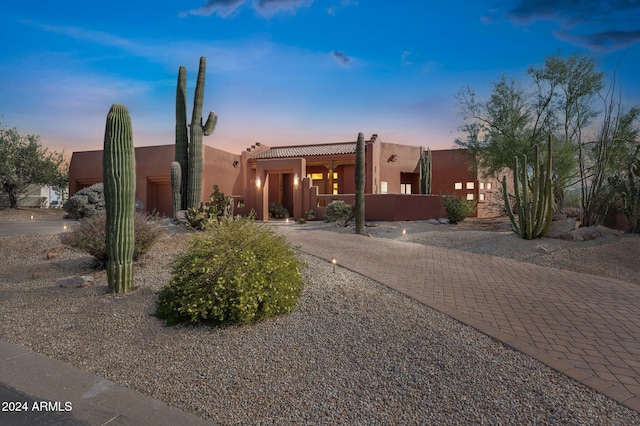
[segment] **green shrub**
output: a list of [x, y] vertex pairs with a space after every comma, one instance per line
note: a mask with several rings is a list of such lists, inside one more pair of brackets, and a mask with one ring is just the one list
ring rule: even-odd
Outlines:
[[169, 284], [160, 291], [156, 311], [156, 317], [166, 320], [168, 325], [179, 323], [220, 325], [238, 323], [248, 323], [265, 319], [277, 314], [287, 313], [293, 309], [302, 290], [303, 284], [301, 269], [304, 265], [286, 239], [271, 228], [246, 219], [227, 219], [215, 223], [203, 233], [195, 235], [186, 251], [177, 257], [172, 266], [172, 278]]
[[[64, 203], [62, 207], [68, 214], [71, 219], [80, 219], [93, 216], [101, 213], [105, 211], [105, 207], [104, 188], [103, 183], [96, 183], [94, 185], [81, 189]], [[144, 206], [141, 200], [135, 199], [135, 205], [136, 211], [140, 212], [144, 211]]]
[[270, 203], [269, 208], [269, 212], [272, 218], [282, 218], [289, 217], [289, 213], [287, 209], [281, 204], [277, 203]]
[[[95, 258], [99, 263], [99, 267], [105, 267], [108, 259], [106, 244], [106, 213], [103, 211], [92, 216], [81, 219], [79, 223], [72, 231], [61, 234], [61, 242], [66, 245], [87, 253]], [[134, 250], [134, 260], [138, 260], [139, 256], [149, 251], [164, 231], [156, 219], [156, 218], [145, 213], [137, 211], [134, 216], [135, 241]]]
[[228, 218], [233, 216], [233, 198], [225, 196], [225, 194], [220, 191], [218, 185], [213, 185], [214, 192], [210, 196], [210, 202], [204, 204], [200, 207], [196, 209], [190, 208], [186, 211], [185, 216], [186, 224], [191, 227], [198, 230], [204, 230], [212, 224], [223, 218]]
[[334, 200], [326, 206], [325, 213], [325, 222], [332, 222], [343, 221], [347, 222], [353, 214], [353, 210], [352, 205], [347, 204], [342, 200]]
[[456, 196], [443, 196], [443, 203], [447, 217], [450, 223], [454, 224], [463, 221], [467, 217], [475, 212], [474, 204], [470, 201], [455, 197]]
[[68, 199], [62, 206], [71, 218], [78, 219], [89, 217], [104, 211], [105, 207], [104, 190], [102, 183], [98, 183], [91, 186], [81, 189], [73, 196]]

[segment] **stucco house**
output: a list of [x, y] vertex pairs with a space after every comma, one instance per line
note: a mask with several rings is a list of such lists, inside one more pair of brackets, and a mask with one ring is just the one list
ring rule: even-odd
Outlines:
[[[281, 203], [293, 218], [303, 217], [308, 210], [313, 210], [318, 218], [323, 218], [325, 206], [334, 200], [340, 199], [352, 204], [355, 191], [355, 141], [335, 143], [272, 147], [256, 143], [238, 155], [205, 145], [203, 151], [203, 171], [202, 200], [207, 201], [215, 183], [221, 191], [234, 197], [235, 212], [241, 214], [255, 211], [257, 220], [269, 220], [268, 207], [270, 203]], [[480, 217], [496, 216], [500, 213], [493, 202], [499, 198], [499, 188], [497, 179], [485, 179], [471, 167], [469, 151], [462, 149], [432, 150], [432, 195], [419, 195], [420, 147], [383, 142], [375, 133], [366, 142], [365, 165], [366, 170], [365, 201], [366, 220], [419, 220], [445, 216], [440, 195], [454, 195], [476, 203], [476, 215]], [[143, 202], [146, 209], [170, 216], [172, 208], [170, 180], [170, 164], [174, 159], [175, 149], [173, 144], [135, 148], [136, 161], [137, 197]], [[102, 181], [102, 151], [73, 152], [69, 173], [69, 192], [71, 196], [80, 189]]]

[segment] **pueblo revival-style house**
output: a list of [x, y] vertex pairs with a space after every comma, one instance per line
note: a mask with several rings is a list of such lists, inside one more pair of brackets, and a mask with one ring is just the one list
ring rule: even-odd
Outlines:
[[[292, 218], [304, 217], [309, 210], [313, 210], [317, 218], [323, 219], [325, 206], [334, 200], [343, 200], [349, 204], [353, 203], [355, 195], [355, 159], [356, 141], [324, 144], [272, 147], [257, 143], [238, 155], [203, 145], [203, 169], [202, 200], [207, 202], [215, 184], [227, 195], [233, 195], [235, 214], [244, 214], [254, 210], [258, 220], [269, 220], [269, 204], [278, 203], [285, 207]], [[500, 195], [497, 180], [484, 178], [472, 169], [469, 151], [462, 149], [432, 150], [432, 182], [431, 195], [419, 195], [419, 167], [421, 147], [386, 143], [375, 134], [366, 142], [365, 161], [365, 207], [366, 219], [383, 221], [418, 220], [444, 217], [441, 195], [452, 195], [474, 202], [478, 218], [499, 215], [495, 201]], [[136, 147], [136, 197], [143, 202], [146, 210], [172, 216], [172, 207], [170, 176], [170, 165], [176, 155], [174, 145]], [[102, 151], [73, 152], [69, 173], [69, 192], [72, 196], [80, 189], [102, 181]]]

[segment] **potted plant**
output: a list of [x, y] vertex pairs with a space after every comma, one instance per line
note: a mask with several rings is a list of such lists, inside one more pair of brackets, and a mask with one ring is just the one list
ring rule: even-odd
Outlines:
[[307, 221], [311, 221], [315, 220], [315, 211], [313, 210], [309, 210], [305, 212], [305, 217]]

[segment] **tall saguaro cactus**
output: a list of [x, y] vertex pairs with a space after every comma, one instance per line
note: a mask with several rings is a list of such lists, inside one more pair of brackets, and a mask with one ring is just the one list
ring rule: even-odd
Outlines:
[[420, 194], [431, 194], [432, 180], [432, 157], [431, 152], [428, 147], [426, 155], [422, 147], [420, 147], [420, 161], [419, 168], [420, 173], [419, 177], [420, 181]]
[[181, 168], [181, 184], [179, 189], [181, 200], [180, 209], [186, 209], [187, 178], [188, 166], [188, 145], [189, 141], [188, 137], [187, 120], [186, 95], [186, 68], [180, 65], [179, 69], [176, 96], [176, 122], [175, 161], [179, 163]]
[[365, 218], [365, 204], [364, 200], [365, 180], [365, 156], [364, 137], [363, 133], [359, 133], [358, 136], [356, 145], [355, 168], [355, 188], [356, 190], [354, 207], [355, 223], [355, 232], [358, 234], [362, 234], [364, 230]]
[[114, 104], [107, 115], [104, 142], [103, 167], [103, 173], [106, 214], [106, 244], [108, 259], [107, 269], [108, 285], [109, 291], [113, 293], [125, 293], [131, 290], [133, 279], [133, 258], [135, 238], [134, 227], [135, 197], [136, 182], [135, 169], [135, 157], [130, 116], [126, 106]]
[[201, 56], [195, 91], [193, 111], [188, 138], [187, 134], [186, 103], [186, 70], [182, 65], [179, 69], [176, 100], [176, 161], [181, 164], [182, 174], [182, 186], [181, 190], [182, 208], [198, 208], [201, 202], [203, 163], [202, 137], [212, 134], [215, 129], [217, 118], [214, 112], [210, 111], [206, 122], [203, 124], [202, 116], [206, 67], [206, 58]]
[[512, 229], [524, 239], [530, 239], [540, 238], [546, 234], [551, 225], [553, 210], [552, 156], [551, 136], [550, 134], [547, 149], [547, 159], [544, 170], [541, 166], [539, 147], [535, 145], [535, 157], [533, 167], [533, 176], [529, 178], [527, 159], [524, 155], [521, 169], [517, 157], [514, 157], [513, 182], [517, 216], [517, 221], [514, 215], [507, 189], [506, 175], [502, 181], [503, 197], [506, 209], [512, 225]]
[[179, 162], [175, 161], [171, 163], [170, 170], [171, 188], [172, 192], [173, 208], [173, 217], [177, 219], [177, 214], [182, 208], [182, 199], [181, 195], [182, 181], [182, 168]]

